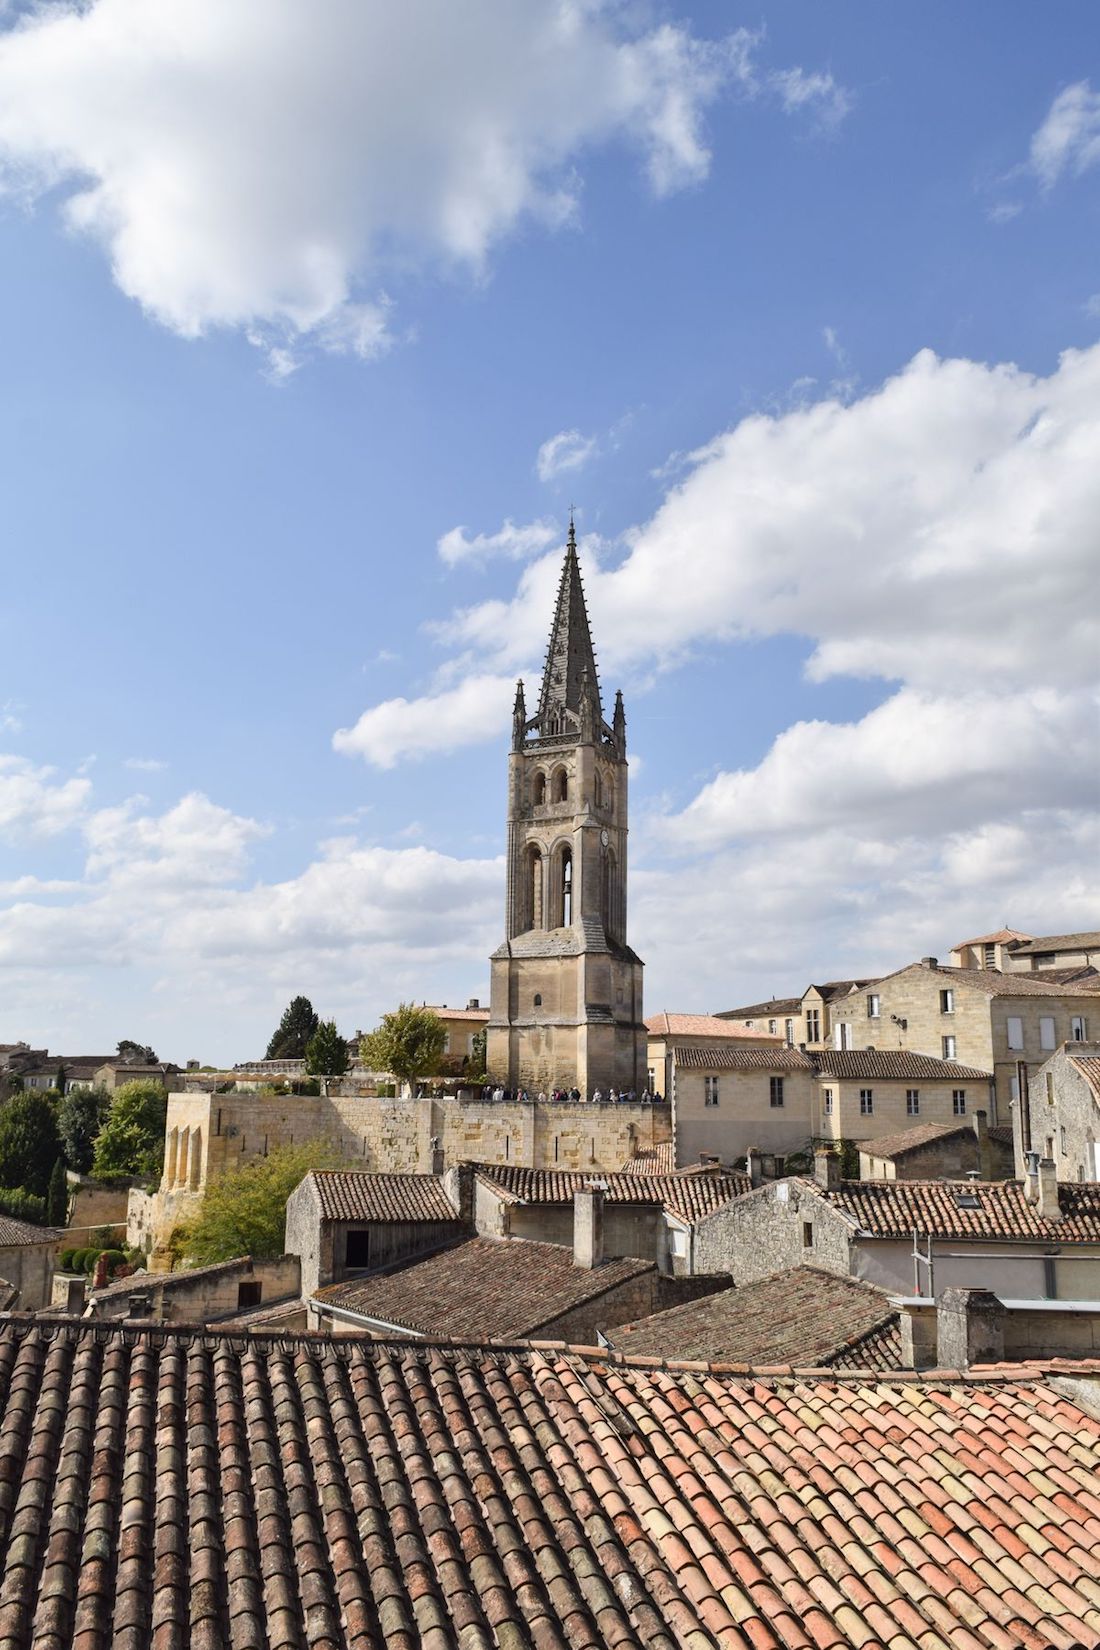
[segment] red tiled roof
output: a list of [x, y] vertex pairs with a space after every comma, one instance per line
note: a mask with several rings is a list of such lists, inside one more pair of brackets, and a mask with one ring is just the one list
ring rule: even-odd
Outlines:
[[50, 1227], [34, 1225], [11, 1217], [0, 1215], [0, 1248], [26, 1246], [60, 1241], [65, 1235], [65, 1231]]
[[802, 997], [790, 997], [783, 999], [773, 999], [750, 1005], [725, 1011], [719, 1011], [716, 1017], [724, 1019], [753, 1019], [763, 1017], [774, 1017], [797, 1014], [801, 1007]]
[[704, 1048], [676, 1045], [672, 1053], [676, 1064], [685, 1069], [700, 1069], [784, 1071], [804, 1070], [812, 1073], [815, 1069], [813, 1059], [800, 1051], [777, 1043], [767, 1048], [740, 1048], [733, 1046]]
[[432, 1175], [313, 1171], [306, 1177], [317, 1190], [322, 1220], [359, 1220], [384, 1222], [449, 1221], [458, 1219], [457, 1212], [444, 1192], [441, 1177]]
[[729, 1020], [706, 1014], [676, 1013], [663, 1012], [646, 1018], [645, 1023], [647, 1031], [651, 1037], [669, 1037], [684, 1036], [714, 1038], [752, 1038], [767, 1039], [776, 1036], [760, 1028], [733, 1027]]
[[608, 1331], [615, 1350], [627, 1356], [648, 1355], [761, 1365], [783, 1364], [807, 1367], [828, 1366], [877, 1330], [891, 1330], [884, 1340], [867, 1344], [865, 1368], [897, 1368], [901, 1366], [898, 1314], [883, 1292], [868, 1284], [801, 1265], [748, 1285], [714, 1293]]
[[319, 1303], [424, 1335], [468, 1341], [526, 1339], [564, 1313], [602, 1295], [619, 1284], [654, 1269], [654, 1263], [631, 1256], [609, 1260], [593, 1270], [574, 1265], [572, 1248], [550, 1243], [473, 1238], [391, 1272], [321, 1288], [312, 1298]]
[[816, 1061], [823, 1076], [831, 1076], [839, 1080], [851, 1079], [948, 1081], [952, 1079], [991, 1082], [993, 1073], [904, 1049], [867, 1049], [839, 1050], [825, 1049], [816, 1055]]
[[1006, 944], [1011, 940], [1027, 941], [1032, 937], [1020, 932], [1005, 928], [996, 932], [969, 939], [959, 943], [951, 948], [955, 952], [971, 946], [989, 944]]
[[1100, 1183], [1060, 1182], [1059, 1203], [1063, 1218], [1054, 1222], [1038, 1214], [1038, 1205], [1027, 1202], [1019, 1182], [844, 1181], [838, 1190], [826, 1191], [806, 1178], [797, 1182], [852, 1218], [861, 1231], [876, 1237], [910, 1237], [915, 1229], [923, 1235], [950, 1238], [1037, 1239], [1054, 1242], [1100, 1242]]
[[637, 1152], [622, 1165], [622, 1172], [632, 1174], [648, 1176], [669, 1174], [675, 1172], [675, 1146], [673, 1140], [661, 1142], [651, 1148], [645, 1148]]
[[930, 1144], [957, 1137], [968, 1137], [976, 1142], [974, 1127], [967, 1123], [958, 1124], [929, 1122], [917, 1125], [895, 1135], [869, 1139], [860, 1142], [859, 1149], [861, 1153], [877, 1158], [893, 1159], [921, 1149]]
[[437, 1005], [426, 1005], [427, 1011], [433, 1013], [441, 1019], [487, 1023], [490, 1015], [489, 1007], [467, 1008], [460, 1009]]
[[1013, 947], [1014, 955], [1025, 956], [1063, 950], [1092, 949], [1100, 950], [1100, 931], [1095, 930], [1049, 936], [1022, 936], [1023, 943]]
[[1100, 1365], [1038, 1365], [957, 1375], [729, 1373], [703, 1368], [648, 1367], [567, 1349], [465, 1349], [316, 1336], [10, 1319], [0, 1323], [5, 1475], [0, 1510], [0, 1632], [5, 1643], [75, 1650], [192, 1650], [229, 1644], [327, 1650], [537, 1646], [539, 1650], [812, 1650], [1024, 1650], [1100, 1640], [1100, 1419], [1056, 1379], [1100, 1372]]
[[599, 1183], [604, 1189], [605, 1201], [610, 1204], [658, 1204], [688, 1223], [702, 1218], [752, 1189], [747, 1175], [704, 1165], [663, 1175], [544, 1170], [504, 1165], [477, 1165], [478, 1176], [507, 1200], [544, 1204], [571, 1204], [575, 1192]]
[[1096, 1099], [1100, 1102], [1100, 1057], [1094, 1056], [1069, 1056], [1069, 1062], [1085, 1080]]
[[965, 986], [970, 985], [992, 997], [1047, 996], [1071, 997], [1082, 995], [1095, 995], [1100, 989], [1100, 975], [1093, 975], [1065, 984], [1023, 973], [1007, 975], [996, 970], [956, 968], [941, 964], [926, 970], [921, 963], [913, 963], [881, 978], [880, 983], [897, 978], [903, 974], [916, 971], [940, 977], [951, 983]]

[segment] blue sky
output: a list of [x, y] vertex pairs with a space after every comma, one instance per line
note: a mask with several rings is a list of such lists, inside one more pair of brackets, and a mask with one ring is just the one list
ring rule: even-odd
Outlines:
[[1, 476], [7, 607], [0, 693], [0, 1037], [99, 1047], [133, 1035], [175, 1058], [236, 1059], [256, 1051], [297, 990], [351, 1031], [404, 995], [452, 1002], [482, 992], [501, 921], [504, 747], [512, 678], [537, 670], [570, 502], [574, 500], [606, 692], [624, 686], [633, 753], [631, 938], [647, 962], [648, 1006], [709, 1010], [825, 977], [882, 970], [1005, 922], [1042, 933], [1100, 923], [1096, 868], [1096, 521], [1100, 519], [1100, 24], [1091, 4], [732, 7], [406, 4], [96, 0], [85, 7], [9, 8], [0, 42]]

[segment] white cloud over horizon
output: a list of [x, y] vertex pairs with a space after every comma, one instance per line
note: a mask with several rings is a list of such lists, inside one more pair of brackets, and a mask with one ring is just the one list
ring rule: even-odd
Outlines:
[[1069, 85], [1057, 94], [1044, 120], [1033, 136], [1030, 147], [1029, 167], [1045, 190], [1049, 190], [1068, 170], [1077, 176], [1100, 163], [1100, 92], [1094, 92], [1088, 79]]
[[478, 565], [496, 557], [514, 560], [524, 560], [560, 542], [561, 534], [556, 524], [545, 518], [517, 526], [509, 517], [495, 534], [480, 533], [470, 537], [464, 525], [452, 528], [437, 540], [437, 552], [444, 563], [450, 567], [466, 564]]
[[234, 0], [56, 0], [20, 14], [0, 32], [0, 170], [8, 191], [30, 201], [59, 190], [65, 224], [103, 245], [117, 286], [160, 323], [191, 339], [219, 327], [237, 328], [266, 351], [273, 380], [294, 372], [302, 344], [370, 359], [386, 349], [394, 336], [387, 282], [412, 267], [481, 273], [494, 247], [525, 219], [555, 228], [574, 220], [578, 207], [577, 168], [593, 148], [624, 142], [638, 153], [656, 198], [702, 181], [711, 163], [703, 124], [706, 108], [731, 87], [747, 98], [771, 96], [785, 112], [837, 114], [843, 94], [828, 75], [758, 65], [761, 36], [742, 29], [709, 41], [669, 22], [632, 32], [627, 8], [550, 0], [504, 9], [487, 0], [408, 0], [400, 8], [356, 0]]

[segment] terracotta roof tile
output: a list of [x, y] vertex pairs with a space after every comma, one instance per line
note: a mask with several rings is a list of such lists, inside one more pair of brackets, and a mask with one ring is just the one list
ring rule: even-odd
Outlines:
[[973, 1124], [929, 1123], [916, 1125], [895, 1135], [870, 1139], [860, 1143], [860, 1151], [875, 1158], [899, 1158], [932, 1144], [960, 1137], [976, 1140]]
[[670, 1140], [638, 1151], [622, 1165], [622, 1173], [648, 1176], [663, 1175], [675, 1172], [675, 1143]]
[[65, 1234], [63, 1230], [42, 1226], [33, 1225], [7, 1216], [0, 1216], [0, 1248], [39, 1244], [61, 1241]]
[[[664, 1356], [752, 1364], [785, 1364], [806, 1367], [826, 1366], [853, 1350], [853, 1343], [866, 1344], [866, 1368], [900, 1368], [900, 1341], [897, 1312], [880, 1289], [805, 1266], [778, 1273], [755, 1283], [718, 1292], [616, 1328], [610, 1335], [616, 1350], [628, 1355]], [[880, 1338], [869, 1340], [874, 1331], [887, 1331]]]
[[1093, 996], [1100, 990], [1100, 974], [1091, 974], [1068, 985], [1027, 974], [1002, 973], [995, 970], [957, 968], [941, 964], [926, 970], [920, 963], [914, 963], [881, 978], [880, 984], [910, 972], [929, 973], [956, 984], [973, 987], [992, 997], [1045, 996]]
[[306, 1178], [316, 1190], [323, 1220], [360, 1220], [386, 1222], [445, 1221], [457, 1219], [456, 1211], [444, 1191], [441, 1177], [427, 1174], [379, 1174], [333, 1171], [312, 1171]]
[[781, 999], [772, 999], [738, 1008], [720, 1012], [716, 1017], [726, 1020], [739, 1019], [752, 1019], [764, 1017], [775, 1017], [798, 1014], [802, 1001], [801, 997], [789, 997]]
[[211, 1650], [224, 1644], [343, 1650], [373, 1642], [394, 1650], [532, 1646], [534, 1650], [711, 1650], [736, 1644], [766, 1650], [1031, 1650], [1100, 1640], [1100, 1418], [1056, 1387], [1057, 1363], [952, 1374], [748, 1372], [637, 1363], [563, 1348], [489, 1349], [268, 1333], [223, 1335], [197, 1329], [0, 1319], [0, 1644], [67, 1650]]
[[1052, 951], [1082, 949], [1100, 949], [1100, 931], [1094, 930], [1059, 935], [1035, 937], [1022, 937], [1022, 943], [1013, 947], [1014, 954], [1023, 956]]
[[710, 1048], [699, 1048], [677, 1045], [673, 1051], [676, 1064], [685, 1069], [792, 1071], [803, 1070], [811, 1073], [815, 1070], [812, 1058], [799, 1050], [778, 1043], [764, 1048], [717, 1046]]
[[615, 1173], [543, 1170], [505, 1165], [481, 1165], [476, 1165], [479, 1178], [507, 1201], [546, 1204], [571, 1204], [575, 1192], [597, 1184], [603, 1188], [607, 1204], [657, 1204], [686, 1222], [704, 1218], [752, 1189], [747, 1175], [711, 1166], [694, 1166], [667, 1174], [640, 1175], [630, 1172]]
[[1027, 1202], [1020, 1182], [844, 1181], [838, 1189], [828, 1192], [809, 1179], [799, 1178], [798, 1184], [849, 1216], [861, 1231], [876, 1237], [911, 1237], [912, 1232], [944, 1238], [1042, 1239], [1064, 1243], [1100, 1241], [1100, 1183], [1060, 1182], [1058, 1190], [1062, 1219], [1054, 1222], [1039, 1214], [1037, 1205]]
[[1094, 1056], [1070, 1056], [1070, 1063], [1085, 1080], [1094, 1096], [1100, 1101], [1100, 1057]]
[[592, 1271], [574, 1265], [572, 1249], [556, 1244], [473, 1238], [389, 1273], [351, 1280], [318, 1290], [314, 1297], [319, 1303], [410, 1330], [421, 1335], [445, 1336], [467, 1341], [527, 1338], [553, 1319], [625, 1281], [653, 1269], [653, 1263], [631, 1257], [610, 1260]]
[[839, 1079], [951, 1081], [955, 1080], [992, 1082], [993, 1073], [936, 1057], [899, 1049], [868, 1049], [840, 1050], [825, 1049], [815, 1056], [822, 1075]]
[[666, 1037], [745, 1038], [778, 1040], [776, 1036], [760, 1028], [733, 1027], [728, 1019], [706, 1014], [676, 1013], [662, 1012], [648, 1017], [645, 1022], [647, 1031], [651, 1037]]

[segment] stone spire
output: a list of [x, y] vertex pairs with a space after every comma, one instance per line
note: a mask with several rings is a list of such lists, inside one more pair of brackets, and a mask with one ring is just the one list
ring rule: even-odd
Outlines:
[[620, 688], [616, 693], [612, 723], [613, 741], [619, 756], [625, 758], [626, 750], [626, 724], [625, 711], [622, 692]]
[[599, 684], [576, 548], [574, 523], [571, 514], [565, 558], [559, 586], [556, 609], [547, 652], [538, 711], [539, 733], [543, 735], [576, 731], [583, 716], [598, 730], [602, 717]]
[[524, 690], [524, 684], [522, 678], [517, 681], [513, 712], [513, 733], [512, 748], [517, 751], [522, 750], [525, 742], [527, 717]]

